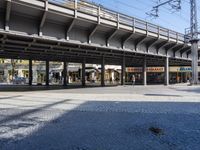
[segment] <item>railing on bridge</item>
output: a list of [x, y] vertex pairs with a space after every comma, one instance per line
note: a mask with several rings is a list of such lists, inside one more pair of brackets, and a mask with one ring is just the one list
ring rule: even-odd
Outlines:
[[179, 33], [153, 24], [145, 21], [116, 12], [103, 7], [103, 6], [92, 3], [82, 0], [48, 0], [49, 2], [60, 6], [69, 8], [73, 9], [77, 9], [78, 11], [86, 13], [91, 15], [98, 16], [100, 15], [101, 18], [118, 22], [125, 25], [132, 26], [133, 28], [140, 29], [153, 33], [180, 41], [184, 41], [184, 34]]

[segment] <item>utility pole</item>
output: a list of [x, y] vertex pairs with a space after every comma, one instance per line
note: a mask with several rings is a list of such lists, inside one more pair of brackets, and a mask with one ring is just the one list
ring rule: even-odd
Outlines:
[[[189, 32], [187, 29], [185, 35], [188, 39], [189, 37], [189, 42], [191, 43], [192, 59], [192, 83], [190, 84], [196, 85], [199, 83], [198, 76], [198, 44], [199, 40], [198, 36], [200, 33], [200, 32], [198, 32], [197, 12], [197, 4], [196, 0], [190, 0], [190, 12], [191, 10], [190, 15], [190, 25]], [[167, 4], [171, 6], [171, 8], [176, 10], [177, 11], [181, 9], [181, 0], [169, 0], [164, 2], [157, 4], [159, 5], [154, 6], [150, 13], [145, 13], [150, 16], [156, 18], [154, 17], [159, 17], [159, 7], [160, 7]], [[160, 3], [160, 0], [159, 1]]]

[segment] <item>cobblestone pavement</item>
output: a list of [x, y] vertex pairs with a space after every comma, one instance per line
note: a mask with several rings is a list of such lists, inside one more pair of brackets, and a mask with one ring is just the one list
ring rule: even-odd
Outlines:
[[[116, 87], [65, 89], [24, 92], [0, 92], [0, 150], [91, 150], [179, 150], [199, 150], [200, 144], [200, 87], [180, 86], [171, 86], [167, 87], [163, 86], [118, 86]], [[159, 129], [160, 133], [152, 132], [152, 128]]]

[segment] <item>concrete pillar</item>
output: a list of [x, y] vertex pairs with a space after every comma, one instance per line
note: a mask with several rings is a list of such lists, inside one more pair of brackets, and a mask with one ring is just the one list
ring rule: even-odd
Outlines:
[[86, 74], [85, 71], [85, 62], [86, 64], [85, 58], [82, 63], [82, 86], [85, 86], [85, 78]]
[[66, 63], [66, 84], [69, 84], [69, 70], [68, 72], [69, 63]]
[[104, 79], [105, 75], [105, 60], [103, 55], [102, 59], [101, 68], [101, 86], [105, 86], [105, 77]]
[[125, 85], [125, 81], [126, 69], [125, 61], [125, 57], [124, 56], [122, 60], [121, 71], [121, 85]]
[[169, 84], [169, 57], [166, 57], [165, 62], [165, 83], [164, 83], [167, 87]]
[[47, 59], [46, 64], [46, 86], [49, 86], [49, 61]]
[[143, 64], [143, 85], [146, 86], [147, 84], [147, 61], [145, 56]]
[[198, 40], [193, 40], [195, 41], [191, 41], [193, 42], [191, 47], [192, 49], [192, 84], [196, 85], [197, 84], [199, 83], [198, 76]]
[[29, 59], [29, 85], [32, 85], [33, 76], [32, 65], [32, 59]]
[[67, 64], [65, 60], [63, 63], [63, 85], [66, 86], [67, 84]]

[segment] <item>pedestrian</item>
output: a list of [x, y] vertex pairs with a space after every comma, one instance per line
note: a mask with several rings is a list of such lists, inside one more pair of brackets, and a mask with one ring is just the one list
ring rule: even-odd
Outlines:
[[132, 85], [135, 85], [135, 76], [133, 74], [132, 79]]

